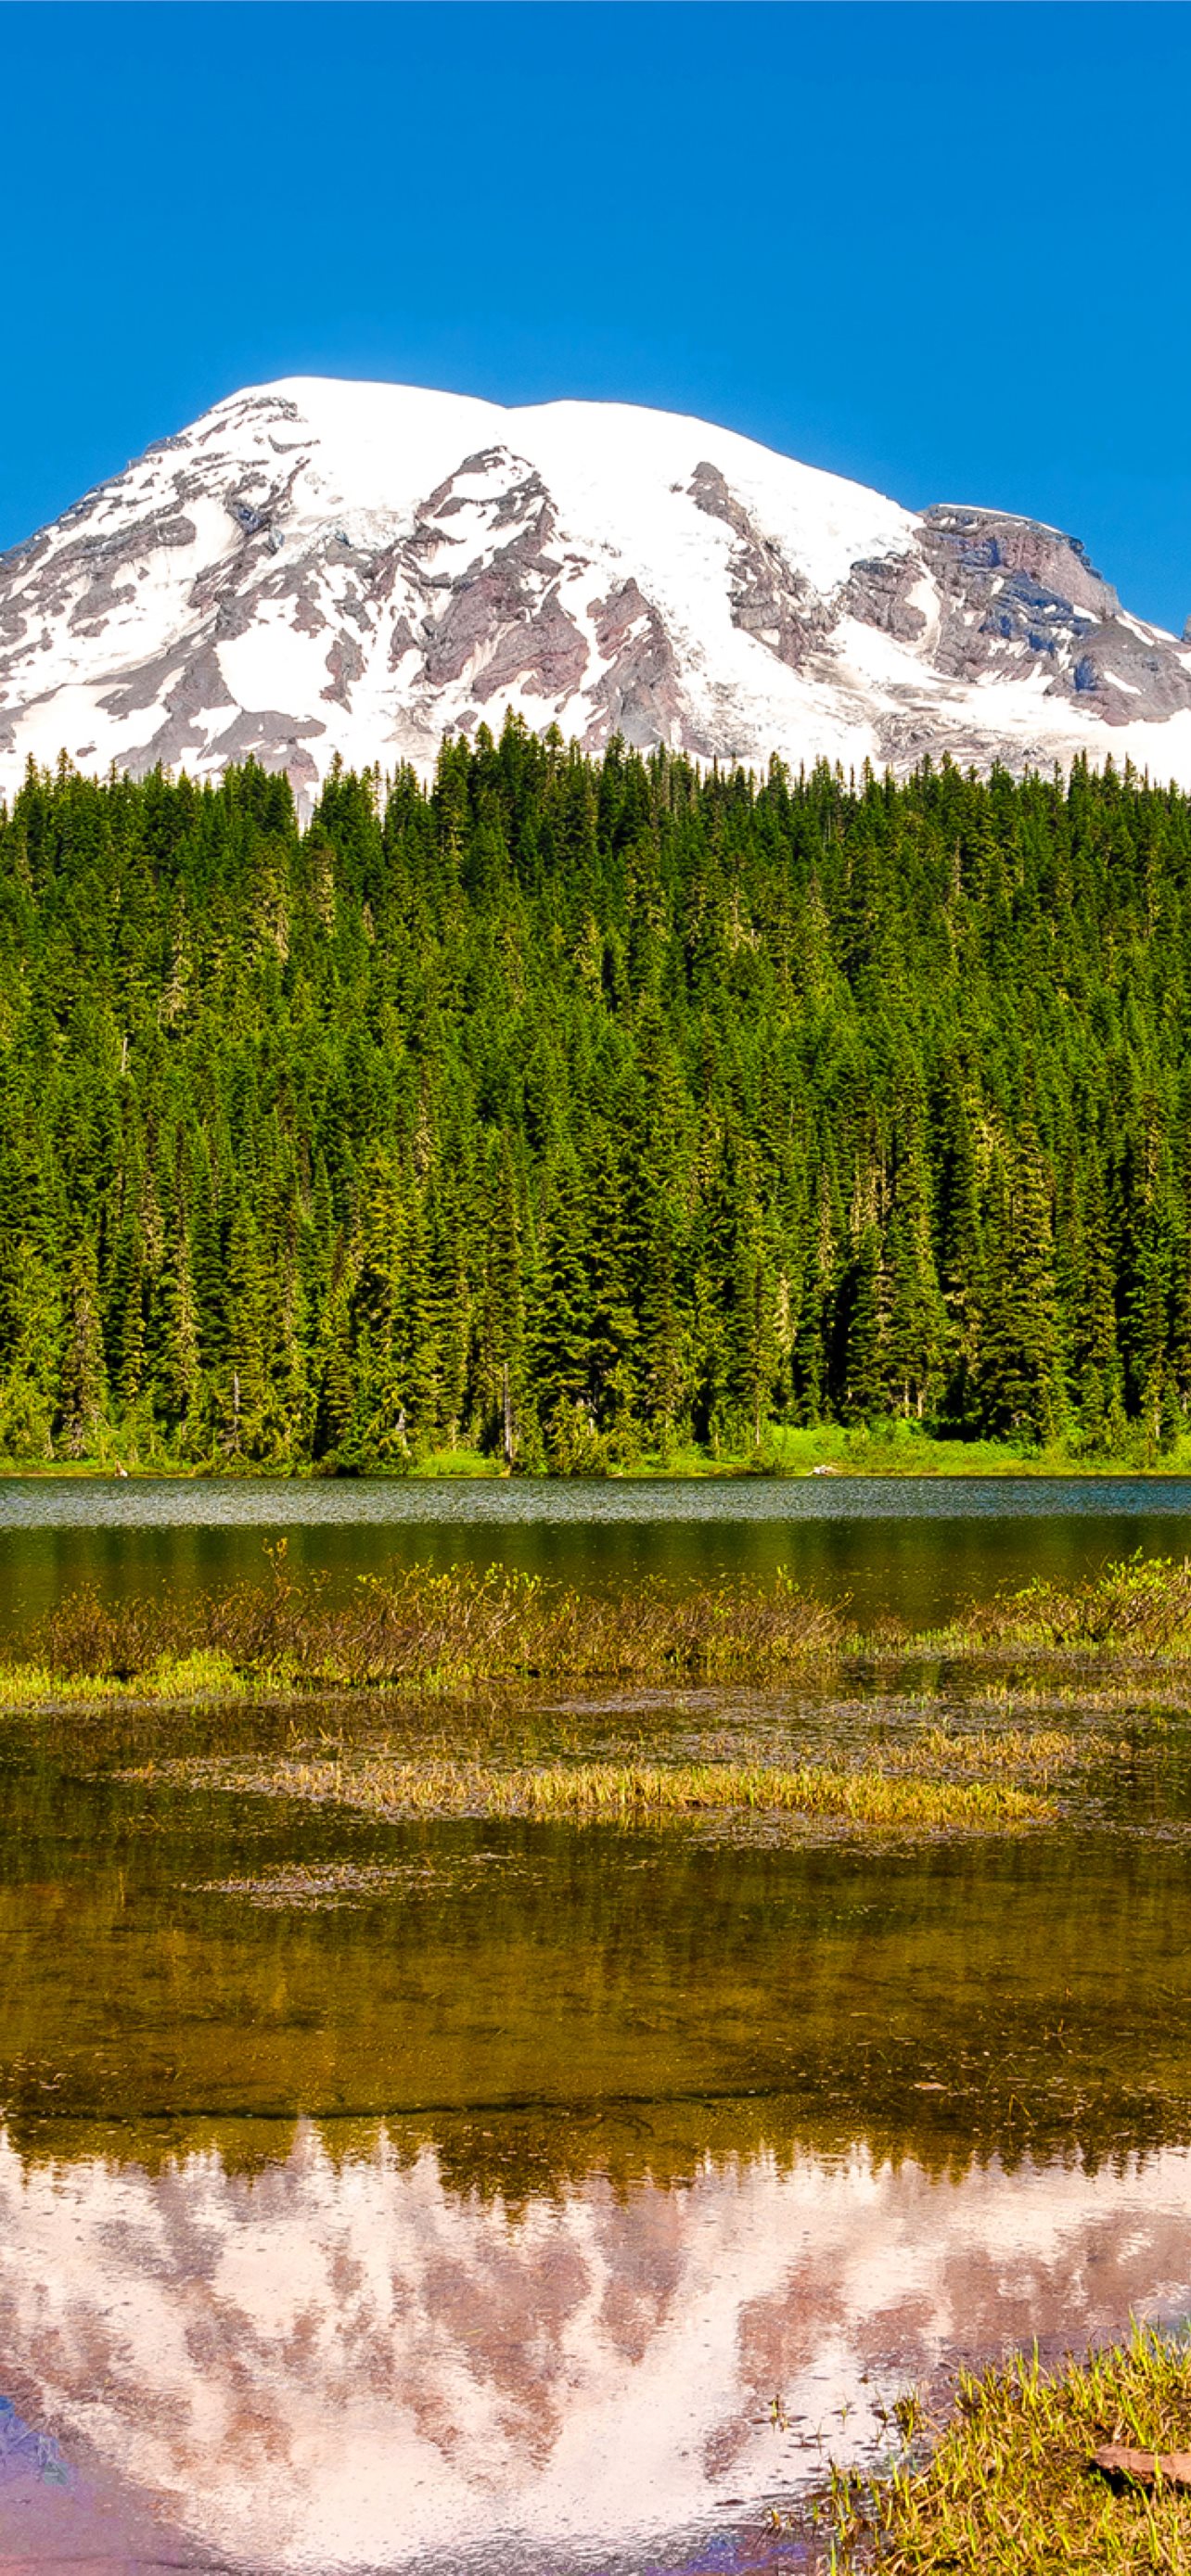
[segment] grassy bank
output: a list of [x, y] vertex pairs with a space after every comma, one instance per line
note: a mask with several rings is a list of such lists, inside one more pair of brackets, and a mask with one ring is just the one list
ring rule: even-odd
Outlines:
[[1035, 2576], [1060, 2567], [1075, 2576], [1141, 2576], [1144, 2570], [1191, 2571], [1191, 2498], [1163, 2477], [1105, 2476], [1092, 2463], [1096, 2451], [1119, 2444], [1160, 2459], [1186, 2450], [1191, 2438], [1191, 2347], [1138, 2328], [1129, 2343], [1048, 2375], [1030, 2358], [960, 2380], [957, 2405], [922, 2466], [910, 2466], [875, 2482], [838, 2478], [833, 2493], [831, 2566], [838, 2576], [1000, 2576]]
[[317, 1579], [299, 1585], [287, 1578], [283, 1545], [276, 1550], [273, 1581], [216, 1595], [157, 1599], [141, 1596], [109, 1605], [87, 1590], [67, 1598], [0, 1673], [0, 1705], [27, 1707], [65, 1696], [215, 1697], [253, 1690], [294, 1693], [427, 1687], [459, 1689], [484, 1683], [547, 1681], [631, 1683], [776, 1682], [854, 1658], [973, 1657], [1185, 1658], [1191, 1650], [1191, 1560], [1129, 1559], [1070, 1589], [1039, 1583], [977, 1603], [942, 1631], [915, 1632], [891, 1620], [867, 1636], [851, 1622], [847, 1608], [800, 1593], [783, 1577], [680, 1588], [656, 1582], [596, 1593], [509, 1572], [413, 1569], [386, 1580], [362, 1579], [345, 1599], [332, 1599]]
[[[1101, 1450], [1072, 1435], [1040, 1445], [1025, 1440], [942, 1437], [923, 1424], [895, 1415], [865, 1425], [768, 1423], [757, 1443], [741, 1446], [677, 1441], [588, 1465], [584, 1473], [612, 1480], [736, 1477], [796, 1478], [831, 1474], [885, 1477], [1033, 1477], [1191, 1475], [1191, 1431], [1161, 1445], [1140, 1425], [1118, 1449]], [[329, 1473], [327, 1469], [232, 1460], [218, 1452], [203, 1460], [177, 1455], [167, 1442], [144, 1446], [109, 1435], [93, 1457], [0, 1455], [0, 1475], [39, 1478], [183, 1477], [190, 1480], [292, 1476], [300, 1480]], [[351, 1470], [391, 1480], [502, 1479], [508, 1472], [499, 1455], [470, 1446], [427, 1447]]]
[[1191, 1433], [1179, 1436], [1162, 1449], [1140, 1426], [1122, 1448], [1101, 1451], [1075, 1437], [1057, 1438], [1042, 1445], [1023, 1440], [942, 1437], [923, 1425], [898, 1415], [864, 1425], [770, 1426], [756, 1449], [718, 1455], [690, 1448], [640, 1462], [638, 1474], [768, 1474], [779, 1477], [839, 1474], [882, 1477], [1040, 1477], [1172, 1475], [1191, 1474]]

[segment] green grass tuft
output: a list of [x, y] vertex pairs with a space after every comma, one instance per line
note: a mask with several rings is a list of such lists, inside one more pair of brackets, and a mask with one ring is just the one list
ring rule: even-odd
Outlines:
[[1148, 2576], [1156, 2569], [1191, 2576], [1191, 2496], [1176, 2491], [1116, 2491], [1088, 2466], [1093, 2451], [1114, 2442], [1163, 2454], [1191, 2447], [1191, 2347], [1138, 2326], [1125, 2346], [1100, 2351], [1051, 2375], [1026, 2356], [976, 2376], [961, 2374], [955, 2411], [926, 2462], [872, 2481], [837, 2475], [831, 2496], [834, 2543], [830, 2563], [841, 2576], [982, 2576], [1043, 2576], [1061, 2568], [1070, 2576]]

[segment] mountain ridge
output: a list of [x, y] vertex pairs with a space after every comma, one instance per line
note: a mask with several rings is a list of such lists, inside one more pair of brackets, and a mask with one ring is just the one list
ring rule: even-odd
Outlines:
[[616, 732], [641, 749], [665, 743], [700, 760], [913, 768], [925, 755], [1016, 770], [1127, 757], [1155, 777], [1191, 787], [1191, 644], [1129, 614], [1076, 537], [1021, 514], [953, 501], [917, 511], [687, 415], [571, 401], [515, 409], [426, 389], [293, 377], [231, 395], [0, 558], [0, 789], [13, 793], [28, 758], [140, 774], [159, 764], [207, 777], [252, 754], [310, 798], [337, 754], [351, 765], [431, 765], [442, 737], [518, 712], [537, 734], [554, 725], [595, 752]]

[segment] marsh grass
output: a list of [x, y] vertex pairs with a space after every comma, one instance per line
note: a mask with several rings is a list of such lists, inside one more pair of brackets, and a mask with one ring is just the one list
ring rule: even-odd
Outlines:
[[1021, 1589], [996, 1595], [990, 1602], [971, 1606], [959, 1628], [961, 1639], [980, 1645], [1033, 1647], [1060, 1653], [1092, 1653], [1184, 1655], [1191, 1651], [1191, 1559], [1146, 1558], [1139, 1555], [1112, 1563], [1079, 1585], [1065, 1588], [1038, 1580]]
[[340, 1691], [420, 1684], [450, 1689], [498, 1679], [605, 1680], [774, 1678], [815, 1658], [832, 1659], [844, 1644], [844, 1622], [831, 1606], [800, 1596], [781, 1576], [772, 1587], [752, 1582], [676, 1590], [651, 1582], [615, 1594], [589, 1594], [502, 1569], [407, 1570], [384, 1580], [363, 1577], [346, 1600], [331, 1601], [318, 1577], [297, 1586], [287, 1575], [283, 1542], [275, 1550], [272, 1582], [190, 1600], [134, 1598], [109, 1606], [91, 1589], [69, 1595], [31, 1637], [25, 1657], [0, 1670], [0, 1700], [25, 1704], [36, 1691], [105, 1681], [134, 1695], [163, 1686], [196, 1658], [208, 1659], [215, 1689], [225, 1676], [269, 1689]]
[[864, 1634], [848, 1623], [847, 1608], [802, 1595], [786, 1577], [677, 1588], [656, 1580], [609, 1592], [588, 1592], [499, 1568], [437, 1572], [424, 1567], [360, 1580], [345, 1599], [332, 1599], [319, 1577], [297, 1584], [287, 1574], [284, 1541], [273, 1550], [272, 1580], [212, 1596], [103, 1602], [92, 1589], [68, 1596], [0, 1673], [0, 1706], [15, 1708], [95, 1696], [153, 1699], [418, 1688], [448, 1690], [512, 1681], [632, 1684], [766, 1683], [839, 1668], [852, 1658], [896, 1666], [927, 1655], [954, 1665], [993, 1658], [1056, 1667], [1063, 1659], [1135, 1666], [1141, 1659], [1178, 1659], [1191, 1652], [1191, 1561], [1131, 1558], [1066, 1591], [1039, 1583], [974, 1606], [946, 1630], [916, 1635], [891, 1620]]
[[1130, 1747], [1107, 1735], [1052, 1728], [1027, 1730], [1017, 1726], [965, 1730], [951, 1725], [932, 1725], [918, 1730], [908, 1742], [884, 1745], [881, 1759], [890, 1770], [921, 1770], [925, 1764], [938, 1765], [947, 1771], [1009, 1773], [1046, 1782], [1070, 1772], [1075, 1767], [1125, 1757]]
[[1129, 2341], [1047, 2375], [1033, 2355], [974, 2376], [961, 2374], [954, 2411], [925, 2462], [870, 2481], [837, 2474], [828, 2518], [834, 2527], [830, 2563], [840, 2576], [864, 2569], [891, 2576], [1032, 2576], [1061, 2567], [1073, 2576], [1137, 2576], [1158, 2569], [1191, 2576], [1191, 2496], [1170, 2490], [1114, 2489], [1088, 2467], [1094, 2450], [1117, 2442], [1162, 2455], [1191, 2444], [1191, 2347], [1138, 2326]]
[[[1048, 1794], [1004, 1780], [959, 1780], [934, 1773], [845, 1763], [587, 1761], [499, 1762], [444, 1756], [422, 1759], [337, 1751], [332, 1754], [239, 1761], [195, 1761], [170, 1768], [189, 1783], [347, 1807], [387, 1820], [468, 1818], [652, 1827], [693, 1820], [770, 1819], [892, 1833], [988, 1832], [1050, 1821], [1058, 1811]], [[145, 1765], [125, 1777], [160, 1780], [171, 1772]]]

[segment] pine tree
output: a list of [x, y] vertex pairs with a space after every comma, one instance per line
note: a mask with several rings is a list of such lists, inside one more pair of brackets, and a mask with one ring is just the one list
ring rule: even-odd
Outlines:
[[164, 1256], [153, 1299], [150, 1365], [155, 1411], [170, 1431], [180, 1436], [184, 1452], [193, 1455], [203, 1437], [201, 1416], [202, 1379], [197, 1306], [192, 1269], [189, 1237], [183, 1209], [176, 1209], [167, 1230]]
[[957, 1085], [949, 1083], [944, 1102], [940, 1280], [946, 1323], [942, 1358], [943, 1380], [940, 1409], [944, 1421], [962, 1431], [974, 1428], [980, 1415], [978, 1386], [981, 1335], [987, 1288], [985, 1246], [978, 1176], [969, 1119]]
[[255, 1218], [245, 1199], [238, 1200], [229, 1224], [223, 1292], [222, 1358], [214, 1383], [215, 1415], [219, 1445], [230, 1461], [259, 1462], [269, 1454], [265, 1357], [267, 1287]]
[[531, 1362], [542, 1426], [549, 1446], [559, 1463], [570, 1463], [597, 1434], [591, 1387], [590, 1269], [588, 1259], [585, 1195], [577, 1163], [568, 1155], [556, 1171], [538, 1272], [535, 1280], [530, 1330]]
[[998, 1159], [991, 1180], [986, 1234], [987, 1264], [978, 1379], [982, 1425], [995, 1436], [1011, 1432], [1042, 1443], [1054, 1437], [1062, 1422], [1061, 1355], [1050, 1208], [1035, 1130], [1027, 1123], [1006, 1164]]
[[1071, 1214], [1071, 1276], [1069, 1294], [1073, 1391], [1082, 1435], [1090, 1449], [1119, 1450], [1125, 1438], [1122, 1376], [1116, 1330], [1115, 1281], [1107, 1196], [1099, 1153], [1089, 1146], [1081, 1175], [1076, 1175]]
[[880, 1231], [874, 1223], [863, 1231], [853, 1266], [846, 1277], [841, 1305], [843, 1337], [842, 1382], [844, 1419], [859, 1423], [873, 1423], [889, 1410], [891, 1392], [888, 1348], [889, 1286], [884, 1267]]
[[934, 1408], [941, 1380], [946, 1328], [946, 1318], [935, 1266], [929, 1182], [919, 1117], [915, 1116], [898, 1156], [894, 1180], [892, 1210], [886, 1233], [885, 1260], [888, 1277], [888, 1308], [881, 1368], [892, 1403], [902, 1415], [920, 1420]]
[[522, 1268], [521, 1230], [513, 1168], [507, 1137], [502, 1135], [487, 1238], [488, 1246], [480, 1317], [477, 1374], [481, 1434], [487, 1445], [495, 1449], [510, 1469], [522, 1459], [526, 1429], [526, 1336]]
[[146, 1289], [144, 1247], [136, 1211], [127, 1210], [119, 1228], [108, 1286], [106, 1344], [108, 1376], [119, 1411], [126, 1413], [134, 1407], [141, 1392], [146, 1373]]
[[95, 1248], [91, 1238], [79, 1235], [74, 1242], [67, 1273], [65, 1331], [59, 1390], [56, 1435], [65, 1454], [75, 1460], [95, 1455], [100, 1443], [106, 1404], [106, 1379]]

